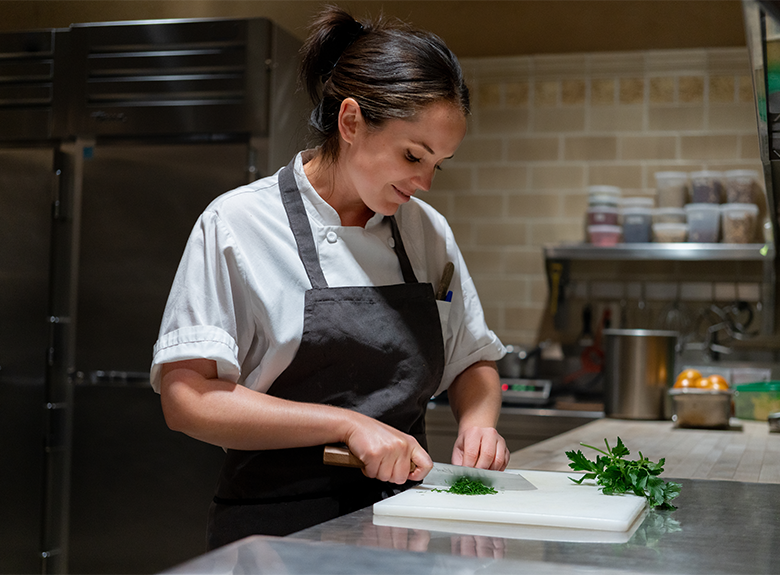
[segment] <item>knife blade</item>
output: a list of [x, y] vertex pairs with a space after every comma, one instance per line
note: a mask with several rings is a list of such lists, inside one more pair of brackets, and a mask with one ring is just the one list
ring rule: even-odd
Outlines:
[[[484, 484], [498, 490], [506, 490], [517, 491], [538, 489], [520, 474], [502, 471], [487, 470], [434, 462], [433, 468], [423, 480], [423, 484], [442, 487], [452, 485], [459, 479], [464, 477], [480, 481]], [[324, 447], [323, 460], [324, 464], [359, 468], [365, 467], [363, 462], [358, 458], [346, 447], [328, 445]], [[410, 471], [414, 471], [416, 466], [412, 462]]]
[[538, 489], [520, 474], [502, 471], [488, 470], [435, 462], [432, 469], [423, 480], [423, 485], [442, 486], [451, 486], [459, 479], [465, 477], [472, 480], [478, 480], [485, 485], [501, 491], [514, 491], [533, 490]]

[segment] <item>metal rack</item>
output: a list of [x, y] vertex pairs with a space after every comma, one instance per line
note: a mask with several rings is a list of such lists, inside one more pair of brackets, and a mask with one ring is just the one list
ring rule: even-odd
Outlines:
[[770, 244], [734, 244], [678, 243], [619, 244], [615, 246], [603, 247], [580, 243], [575, 244], [548, 245], [543, 247], [543, 253], [549, 274], [551, 269], [550, 263], [565, 261], [675, 261], [685, 262], [718, 261], [737, 263], [742, 262], [758, 262], [762, 263], [761, 302], [763, 308], [761, 334], [772, 334], [774, 330], [774, 321], [776, 301], [775, 247]]
[[731, 260], [746, 261], [763, 261], [770, 269], [775, 256], [774, 247], [768, 244], [720, 244], [698, 243], [660, 243], [656, 244], [619, 244], [615, 246], [601, 247], [590, 244], [566, 244], [543, 246], [545, 259], [610, 260], [663, 260], [686, 261], [727, 261]]

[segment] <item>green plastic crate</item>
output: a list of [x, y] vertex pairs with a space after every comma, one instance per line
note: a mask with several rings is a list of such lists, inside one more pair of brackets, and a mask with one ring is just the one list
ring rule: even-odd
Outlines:
[[780, 412], [780, 381], [769, 381], [767, 382], [760, 382], [737, 385], [735, 389], [734, 402], [735, 400], [735, 414], [737, 418], [755, 420], [766, 421], [770, 413]]

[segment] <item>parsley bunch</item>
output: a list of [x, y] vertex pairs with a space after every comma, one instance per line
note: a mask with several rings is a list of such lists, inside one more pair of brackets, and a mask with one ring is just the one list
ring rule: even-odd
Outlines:
[[629, 493], [645, 497], [653, 507], [670, 510], [677, 509], [670, 502], [679, 495], [682, 486], [678, 483], [666, 482], [658, 477], [663, 472], [664, 458], [660, 459], [658, 463], [654, 463], [639, 453], [640, 459], [632, 461], [623, 459], [630, 453], [618, 436], [617, 445], [612, 449], [605, 438], [606, 451], [582, 443], [580, 444], [604, 455], [597, 456], [595, 461], [588, 460], [580, 450], [566, 452], [566, 456], [571, 460], [569, 467], [576, 471], [587, 472], [579, 479], [569, 478], [579, 485], [586, 480], [595, 479], [604, 494]]

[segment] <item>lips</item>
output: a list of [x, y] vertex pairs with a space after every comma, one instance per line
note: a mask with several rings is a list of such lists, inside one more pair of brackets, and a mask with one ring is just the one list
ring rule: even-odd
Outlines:
[[404, 203], [409, 201], [413, 195], [413, 193], [408, 193], [404, 192], [397, 188], [398, 187], [393, 186], [393, 188], [396, 193]]

